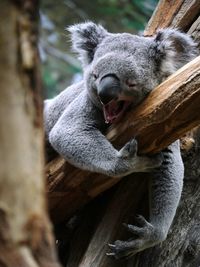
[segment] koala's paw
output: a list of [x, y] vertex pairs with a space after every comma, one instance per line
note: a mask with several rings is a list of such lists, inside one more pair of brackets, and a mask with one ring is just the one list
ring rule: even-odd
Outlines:
[[126, 175], [131, 173], [132, 172], [150, 172], [154, 169], [161, 166], [164, 158], [162, 152], [152, 156], [138, 156], [137, 153], [138, 149], [138, 145], [136, 139], [132, 139], [127, 143], [125, 145], [118, 153], [118, 157], [122, 160], [127, 168], [126, 172], [125, 170]]
[[108, 256], [113, 256], [115, 259], [126, 258], [130, 257], [141, 251], [145, 249], [153, 246], [160, 242], [162, 242], [166, 237], [165, 235], [158, 230], [151, 224], [145, 220], [146, 219], [142, 216], [138, 216], [137, 221], [139, 226], [136, 226], [128, 224], [122, 224], [137, 238], [126, 241], [122, 241], [118, 240], [113, 243], [115, 244], [109, 244], [110, 252], [107, 253]]
[[137, 151], [138, 147], [136, 139], [133, 139], [131, 140], [124, 145], [124, 146], [119, 152], [120, 157], [127, 158], [132, 158], [136, 156], [137, 155]]

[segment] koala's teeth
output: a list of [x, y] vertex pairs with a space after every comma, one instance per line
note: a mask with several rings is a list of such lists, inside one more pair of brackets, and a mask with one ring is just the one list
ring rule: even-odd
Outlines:
[[115, 253], [106, 253], [107, 256], [115, 256]]

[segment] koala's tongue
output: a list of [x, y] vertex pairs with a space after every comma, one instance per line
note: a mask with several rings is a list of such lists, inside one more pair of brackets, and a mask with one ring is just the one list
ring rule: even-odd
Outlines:
[[106, 124], [107, 123], [112, 123], [118, 121], [121, 117], [127, 108], [130, 104], [132, 102], [128, 101], [119, 101], [113, 100], [108, 103], [109, 104], [103, 105], [103, 111]]

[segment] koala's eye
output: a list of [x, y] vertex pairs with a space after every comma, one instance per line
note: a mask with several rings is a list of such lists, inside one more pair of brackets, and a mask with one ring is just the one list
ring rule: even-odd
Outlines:
[[136, 82], [132, 79], [127, 79], [125, 83], [126, 83], [126, 85], [130, 88], [134, 88], [136, 86]]
[[95, 80], [99, 77], [98, 76], [97, 74], [93, 72], [92, 74]]

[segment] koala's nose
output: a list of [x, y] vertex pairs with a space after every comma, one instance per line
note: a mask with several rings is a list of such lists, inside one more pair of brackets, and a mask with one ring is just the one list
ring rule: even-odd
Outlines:
[[112, 100], [118, 96], [121, 90], [120, 86], [120, 82], [118, 78], [115, 75], [111, 74], [103, 77], [100, 81], [98, 88], [98, 94], [102, 103], [105, 104], [109, 103]]

